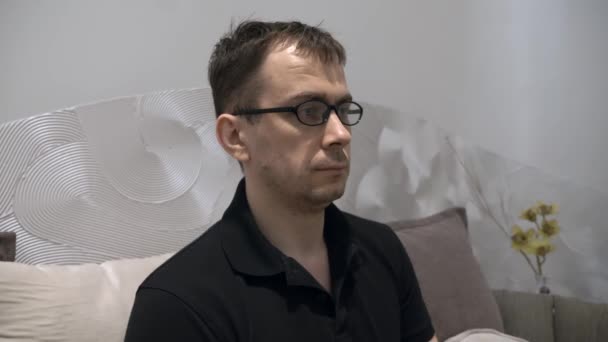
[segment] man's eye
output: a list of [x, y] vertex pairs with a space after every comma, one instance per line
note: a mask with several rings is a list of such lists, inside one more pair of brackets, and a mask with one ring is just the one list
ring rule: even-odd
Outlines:
[[317, 115], [322, 112], [322, 105], [315, 103], [311, 103], [304, 105], [299, 108], [300, 113], [304, 114], [305, 115]]
[[303, 113], [306, 115], [312, 115], [316, 114], [316, 112], [315, 108], [309, 107], [310, 108], [305, 108], [303, 109]]

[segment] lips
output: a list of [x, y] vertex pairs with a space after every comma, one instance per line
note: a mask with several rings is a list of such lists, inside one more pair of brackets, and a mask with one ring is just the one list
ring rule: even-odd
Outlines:
[[323, 171], [340, 171], [345, 170], [349, 168], [349, 161], [348, 154], [343, 150], [333, 149], [328, 151], [326, 158], [319, 159], [317, 164], [313, 167], [314, 170]]
[[337, 171], [346, 169], [348, 168], [348, 164], [337, 164], [333, 165], [328, 165], [320, 167], [315, 168], [316, 170], [321, 171], [328, 171], [337, 170]]

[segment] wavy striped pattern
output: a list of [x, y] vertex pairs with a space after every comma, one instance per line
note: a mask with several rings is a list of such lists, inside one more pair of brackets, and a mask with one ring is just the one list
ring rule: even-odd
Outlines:
[[16, 233], [17, 237], [17, 247], [15, 261], [28, 264], [57, 264], [64, 265], [88, 263], [100, 263], [104, 261], [113, 259], [109, 256], [95, 253], [74, 247], [58, 244], [41, 238], [31, 234], [24, 229], [17, 220], [15, 216], [11, 215], [0, 220], [0, 231], [11, 231]]
[[37, 158], [60, 145], [77, 141], [83, 141], [85, 138], [77, 117], [70, 111], [60, 111], [36, 116], [7, 123], [0, 125], [0, 217], [6, 216], [12, 212], [12, 198], [19, 179], [28, 166]]
[[110, 183], [123, 195], [133, 200], [150, 203], [161, 203], [172, 200], [182, 195], [192, 187], [198, 176], [202, 165], [201, 142], [196, 132], [179, 121], [160, 115], [149, 117], [139, 110], [138, 98], [126, 98], [80, 107], [76, 109], [84, 128], [93, 154], [100, 163], [105, 175]]
[[115, 258], [142, 257], [176, 251], [197, 237], [222, 215], [241, 176], [239, 167], [222, 150], [215, 139], [215, 117], [209, 88], [163, 92], [139, 96], [121, 98], [75, 107], [69, 110], [41, 115], [1, 125], [0, 151], [2, 172], [0, 194], [1, 201], [0, 230], [16, 231], [18, 235], [17, 257], [19, 262], [70, 264], [85, 262], [99, 262]]
[[206, 151], [205, 157], [209, 156], [222, 159], [226, 158], [226, 154], [217, 143], [215, 135], [215, 111], [210, 88], [200, 88], [184, 91], [170, 91], [142, 96], [139, 102], [139, 113], [144, 117], [150, 119], [162, 119], [181, 122], [187, 127], [194, 130], [201, 141], [202, 146]]
[[97, 163], [92, 157], [85, 143], [72, 143], [61, 146], [39, 159], [26, 172], [15, 193], [14, 212], [26, 231], [41, 238], [61, 244], [76, 246], [118, 258], [156, 255], [177, 250], [196, 237], [210, 224], [217, 193], [207, 192], [214, 199], [208, 202], [201, 199], [202, 192], [188, 193], [172, 201], [159, 204], [137, 202], [124, 197], [112, 187], [102, 175]]

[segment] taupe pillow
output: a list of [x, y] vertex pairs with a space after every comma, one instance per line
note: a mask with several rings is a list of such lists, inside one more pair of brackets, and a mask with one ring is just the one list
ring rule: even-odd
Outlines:
[[16, 234], [13, 232], [0, 232], [0, 261], [6, 261], [10, 262], [15, 260]]
[[503, 324], [497, 304], [469, 244], [465, 208], [452, 208], [426, 218], [388, 223], [395, 231], [405, 248], [411, 260], [418, 278], [423, 296], [435, 328], [439, 340], [444, 340], [472, 328], [489, 328], [504, 332]]

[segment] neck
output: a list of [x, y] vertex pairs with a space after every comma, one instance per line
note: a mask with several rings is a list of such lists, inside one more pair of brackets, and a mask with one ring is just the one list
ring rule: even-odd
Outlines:
[[246, 185], [247, 199], [255, 220], [262, 234], [277, 248], [284, 254], [297, 260], [310, 258], [324, 252], [326, 248], [323, 235], [325, 208], [321, 207], [315, 208], [300, 208], [294, 205], [290, 201], [271, 191], [261, 184], [247, 180]]

